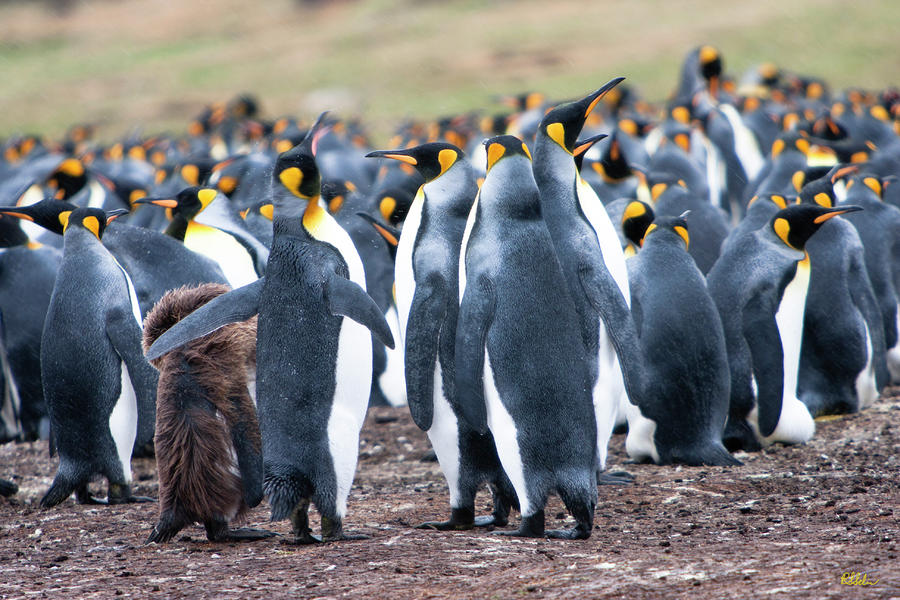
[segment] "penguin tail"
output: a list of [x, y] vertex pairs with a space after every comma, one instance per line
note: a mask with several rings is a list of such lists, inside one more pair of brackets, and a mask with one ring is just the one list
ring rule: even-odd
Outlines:
[[288, 518], [299, 503], [303, 500], [311, 497], [314, 487], [310, 479], [298, 471], [283, 465], [276, 466], [266, 465], [266, 473], [263, 486], [271, 508], [271, 521], [278, 521]]
[[66, 461], [62, 460], [56, 475], [48, 491], [41, 499], [40, 504], [42, 508], [50, 508], [59, 504], [66, 500], [86, 478], [79, 477]]

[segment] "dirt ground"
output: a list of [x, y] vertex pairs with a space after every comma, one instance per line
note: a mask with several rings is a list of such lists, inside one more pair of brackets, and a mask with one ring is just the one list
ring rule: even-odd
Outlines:
[[[170, 544], [143, 545], [158, 515], [155, 503], [112, 507], [76, 506], [73, 499], [51, 510], [39, 510], [37, 502], [50, 483], [56, 467], [43, 443], [0, 446], [0, 477], [13, 478], [21, 489], [12, 499], [0, 500], [0, 598], [188, 597], [399, 598], [900, 598], [900, 396], [884, 398], [863, 413], [820, 422], [813, 442], [797, 447], [776, 446], [756, 454], [739, 454], [742, 467], [666, 467], [626, 464], [623, 435], [614, 436], [610, 446], [610, 469], [624, 469], [637, 477], [634, 486], [601, 486], [593, 536], [586, 541], [508, 539], [482, 531], [448, 533], [413, 529], [414, 524], [448, 517], [446, 485], [436, 463], [421, 460], [430, 451], [425, 435], [413, 425], [406, 409], [371, 409], [362, 437], [360, 461], [345, 526], [348, 531], [369, 534], [372, 539], [306, 547], [285, 546], [276, 538], [250, 544], [209, 544], [201, 527], [188, 528]], [[156, 496], [158, 488], [153, 460], [134, 460], [136, 494]], [[250, 524], [289, 534], [288, 522], [269, 523], [266, 503], [251, 512]], [[547, 528], [570, 526], [559, 499], [550, 499]], [[866, 573], [867, 586], [844, 586], [851, 573]], [[480, 513], [489, 513], [490, 496], [485, 490], [477, 499]]]

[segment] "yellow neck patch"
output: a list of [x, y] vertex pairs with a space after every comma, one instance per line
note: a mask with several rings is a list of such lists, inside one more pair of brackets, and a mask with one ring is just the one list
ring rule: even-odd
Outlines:
[[674, 231], [684, 240], [686, 249], [689, 247], [689, 235], [687, 230], [685, 227], [678, 225], [674, 226]]
[[867, 177], [863, 179], [863, 183], [868, 187], [880, 197], [881, 197], [882, 193], [882, 189], [881, 182], [877, 179], [873, 177]]
[[185, 181], [194, 186], [199, 185], [199, 168], [195, 165], [184, 165], [181, 169], [181, 174]]
[[381, 201], [379, 205], [379, 209], [382, 215], [386, 221], [389, 221], [397, 205], [397, 202], [395, 198], [389, 196], [385, 196]]
[[773, 229], [778, 237], [789, 247], [797, 249], [788, 241], [788, 236], [790, 232], [790, 224], [785, 218], [777, 218], [773, 225]]
[[646, 207], [640, 202], [635, 201], [628, 204], [624, 212], [622, 221], [623, 223], [628, 220], [642, 216], [646, 213]]
[[87, 229], [93, 233], [100, 240], [100, 225], [99, 221], [96, 217], [92, 216], [88, 216], [82, 219], [82, 225]]
[[459, 155], [454, 150], [445, 148], [440, 151], [438, 155], [438, 161], [441, 166], [440, 174], [443, 175], [456, 161]]
[[84, 173], [84, 166], [78, 159], [70, 158], [61, 163], [57, 170], [70, 176], [75, 177], [81, 177]]
[[216, 197], [218, 193], [217, 190], [209, 188], [205, 188], [197, 191], [197, 197], [201, 204], [201, 211], [205, 209]]
[[496, 162], [505, 154], [506, 148], [502, 145], [498, 143], [493, 143], [489, 145], [487, 152], [487, 171], [490, 171]]
[[302, 217], [302, 223], [305, 229], [316, 239], [321, 239], [324, 227], [327, 221], [330, 217], [327, 212], [320, 205], [318, 201], [318, 197], [309, 198], [306, 209]]
[[304, 198], [304, 196], [300, 193], [299, 188], [303, 178], [303, 172], [297, 167], [290, 167], [280, 172], [278, 176], [281, 184], [297, 197]]
[[643, 238], [641, 240], [641, 246], [643, 246], [644, 241], [650, 233], [656, 229], [657, 225], [655, 223], [651, 223], [645, 231]]
[[830, 197], [824, 192], [820, 192], [814, 196], [814, 200], [817, 204], [826, 208], [832, 208], [832, 201]]
[[546, 130], [548, 136], [567, 152], [569, 151], [565, 143], [565, 132], [564, 125], [558, 121], [547, 125]]

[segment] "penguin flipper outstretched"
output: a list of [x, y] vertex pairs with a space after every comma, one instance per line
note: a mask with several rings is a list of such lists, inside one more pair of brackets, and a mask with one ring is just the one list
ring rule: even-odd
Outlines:
[[405, 367], [408, 404], [414, 421], [424, 432], [431, 428], [433, 415], [433, 381], [441, 331], [441, 325], [444, 320], [448, 298], [446, 283], [437, 273], [428, 276], [422, 283], [417, 285], [408, 319], [405, 352]]
[[124, 363], [136, 397], [138, 413], [138, 425], [137, 436], [134, 443], [134, 449], [140, 455], [145, 455], [144, 450], [150, 448], [154, 438], [156, 395], [158, 380], [158, 371], [144, 358], [141, 346], [141, 329], [131, 312], [123, 311], [112, 311], [106, 323], [106, 333], [115, 351]]
[[642, 395], [642, 381], [641, 377], [643, 358], [638, 341], [638, 335], [633, 316], [620, 290], [611, 276], [604, 277], [588, 264], [582, 264], [579, 269], [579, 277], [583, 291], [594, 309], [597, 310], [605, 326], [618, 356], [627, 392], [633, 403], [638, 404]]
[[204, 336], [230, 323], [244, 321], [256, 315], [259, 309], [259, 298], [265, 279], [261, 279], [216, 297], [188, 315], [165, 332], [147, 349], [146, 356], [151, 361], [193, 340]]
[[485, 364], [485, 343], [487, 334], [494, 316], [496, 299], [493, 282], [483, 274], [473, 285], [467, 287], [461, 302], [457, 326], [455, 351], [456, 363], [456, 391], [457, 403], [463, 417], [477, 432], [483, 434], [488, 431], [483, 379]]
[[752, 359], [752, 368], [757, 385], [758, 428], [762, 437], [768, 437], [775, 431], [781, 415], [783, 394], [784, 366], [783, 350], [781, 339], [773, 310], [764, 308], [759, 301], [751, 301], [746, 307], [744, 313], [744, 334], [749, 347]]
[[333, 315], [345, 316], [370, 329], [383, 344], [392, 350], [395, 346], [392, 334], [383, 314], [373, 299], [358, 285], [352, 281], [333, 272], [325, 283], [325, 297], [328, 308]]
[[[261, 449], [253, 442], [250, 432], [251, 424], [246, 419], [231, 425], [231, 438], [234, 448], [241, 477], [241, 484], [243, 492], [243, 498], [248, 507], [252, 508], [258, 505], [264, 497], [263, 484], [264, 476], [263, 461]], [[231, 400], [237, 405], [253, 402], [246, 396], [244, 399], [235, 399]]]

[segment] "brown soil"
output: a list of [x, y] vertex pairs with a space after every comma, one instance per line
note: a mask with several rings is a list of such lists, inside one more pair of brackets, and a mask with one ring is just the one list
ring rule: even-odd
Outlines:
[[[0, 446], [0, 478], [14, 476], [21, 490], [14, 498], [0, 501], [0, 598], [51, 597], [82, 598], [96, 597], [389, 598], [900, 598], [900, 501], [900, 397], [884, 398], [863, 413], [819, 422], [815, 440], [803, 446], [771, 448], [757, 454], [740, 454], [742, 467], [665, 467], [625, 464], [622, 436], [615, 436], [610, 445], [612, 470], [623, 468], [636, 476], [636, 484], [624, 487], [601, 486], [593, 536], [585, 542], [509, 539], [482, 531], [446, 533], [413, 529], [414, 524], [448, 517], [446, 486], [437, 464], [420, 460], [429, 452], [428, 440], [413, 424], [406, 409], [373, 408], [362, 433], [360, 462], [345, 525], [348, 531], [369, 534], [370, 540], [304, 547], [284, 546], [278, 538], [247, 544], [209, 544], [201, 527], [188, 528], [170, 544], [144, 546], [159, 509], [153, 504], [104, 507], [75, 505], [73, 499], [51, 510], [39, 510], [37, 502], [50, 483], [56, 466], [43, 443]], [[153, 460], [134, 460], [136, 494], [158, 494]], [[288, 522], [269, 523], [265, 504], [252, 511], [249, 524], [288, 534]], [[547, 528], [571, 526], [558, 499], [550, 499]], [[841, 585], [842, 574], [866, 572], [869, 586]], [[486, 490], [478, 498], [478, 510], [487, 514], [491, 501]]]

